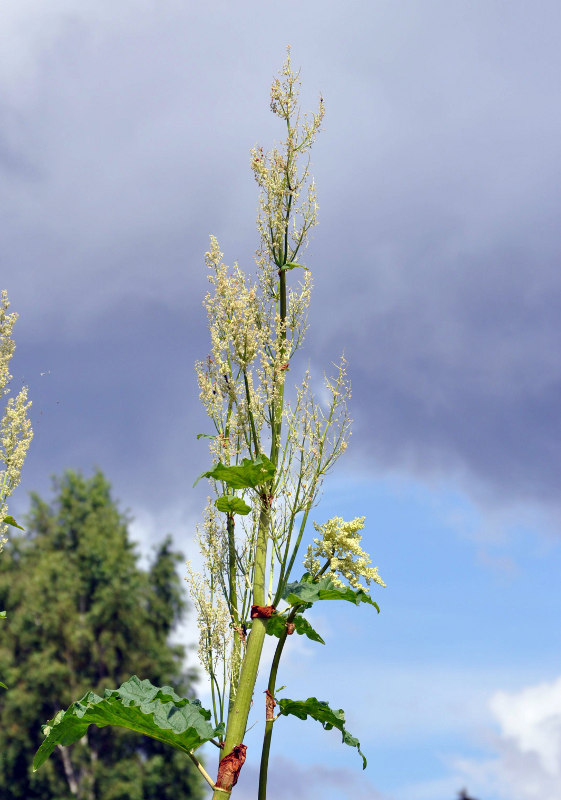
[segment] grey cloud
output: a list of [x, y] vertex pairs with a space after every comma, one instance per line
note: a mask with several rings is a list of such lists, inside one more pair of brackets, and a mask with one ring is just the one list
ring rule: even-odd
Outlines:
[[[56, 360], [57, 395], [66, 398], [41, 425], [52, 430], [34, 443], [37, 475], [55, 460], [104, 461], [140, 497], [155, 479], [162, 497], [183, 485], [186, 466], [194, 471], [202, 455], [191, 443], [198, 412], [191, 363], [208, 350], [200, 301], [205, 291], [203, 256], [211, 230], [219, 236], [227, 261], [250, 265], [254, 246], [255, 190], [248, 167], [248, 147], [282, 137], [267, 109], [267, 87], [289, 41], [303, 73], [305, 105], [313, 105], [321, 88], [329, 111], [313, 157], [322, 217], [306, 258], [317, 280], [309, 345], [315, 363], [328, 365], [345, 348], [354, 382], [353, 412], [357, 420], [355, 456], [374, 470], [401, 469], [422, 476], [457, 472], [468, 485], [508, 505], [515, 499], [558, 506], [561, 358], [558, 207], [560, 170], [559, 57], [555, 35], [561, 13], [555, 3], [543, 3], [539, 13], [516, 1], [505, 19], [502, 3], [417, 3], [335, 6], [287, 4], [285, 19], [254, 1], [235, 13], [227, 2], [193, 10], [171, 2], [121, 5], [112, 17], [107, 4], [52, 4], [43, 24], [26, 26], [32, 7], [12, 7], [14, 36], [0, 63], [0, 112], [4, 134], [0, 155], [6, 174], [0, 204], [1, 277], [21, 318], [16, 331], [20, 375], [35, 375]], [[44, 389], [34, 388], [38, 410]]]
[[[272, 800], [283, 800], [288, 796], [294, 800], [308, 800], [312, 796], [321, 796], [329, 800], [349, 800], [359, 795], [367, 800], [389, 800], [386, 795], [379, 793], [362, 774], [343, 768], [333, 768], [317, 765], [304, 768], [288, 757], [272, 757], [269, 768], [269, 776], [267, 796]], [[256, 796], [258, 783], [258, 770], [247, 763], [240, 774], [240, 779], [236, 789], [240, 800], [249, 800]]]

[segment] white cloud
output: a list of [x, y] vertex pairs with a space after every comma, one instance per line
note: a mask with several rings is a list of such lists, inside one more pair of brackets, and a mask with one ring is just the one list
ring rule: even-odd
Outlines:
[[513, 740], [522, 753], [535, 753], [544, 771], [561, 779], [561, 677], [551, 684], [545, 683], [525, 689], [518, 694], [499, 692], [492, 698], [490, 706], [501, 725], [503, 736]]
[[498, 691], [492, 697], [489, 705], [500, 727], [500, 734], [491, 741], [497, 754], [494, 758], [479, 761], [458, 758], [455, 765], [474, 792], [483, 798], [494, 796], [511, 800], [561, 800], [561, 677], [554, 681], [527, 687], [517, 692]]

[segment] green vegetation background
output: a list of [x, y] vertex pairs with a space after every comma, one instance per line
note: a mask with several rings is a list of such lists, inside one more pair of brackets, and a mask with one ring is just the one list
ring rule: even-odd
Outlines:
[[59, 750], [38, 773], [31, 773], [32, 758], [42, 740], [41, 725], [90, 689], [102, 695], [105, 688], [116, 688], [133, 674], [161, 685], [172, 685], [179, 695], [190, 697], [193, 673], [185, 670], [185, 647], [169, 644], [169, 635], [185, 611], [184, 591], [175, 567], [184, 557], [173, 550], [169, 536], [157, 549], [149, 570], [140, 569], [134, 543], [129, 540], [127, 516], [121, 513], [112, 497], [110, 484], [99, 470], [89, 479], [69, 470], [54, 482], [55, 497], [51, 505], [33, 493], [23, 536], [14, 537], [0, 559], [0, 608], [7, 610], [0, 637], [0, 672], [9, 688], [0, 695], [0, 796], [14, 800], [156, 800], [197, 800], [203, 796], [199, 775], [185, 756], [149, 738], [110, 727], [88, 729], [87, 740]]

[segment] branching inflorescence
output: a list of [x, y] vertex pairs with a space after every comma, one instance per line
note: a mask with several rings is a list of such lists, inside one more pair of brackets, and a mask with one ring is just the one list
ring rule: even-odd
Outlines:
[[[211, 288], [205, 299], [211, 342], [210, 356], [196, 365], [201, 400], [214, 428], [209, 437], [214, 468], [204, 473], [218, 499], [209, 503], [199, 539], [204, 564], [202, 576], [195, 574], [189, 565], [188, 579], [200, 626], [199, 658], [211, 681], [215, 724], [226, 723], [225, 735], [219, 738], [224, 757], [242, 744], [265, 632], [280, 636], [274, 676], [286, 637], [300, 622], [305, 603], [288, 603], [285, 613], [277, 610], [293, 584], [289, 583], [311, 511], [317, 501], [324, 477], [346, 448], [351, 431], [347, 405], [351, 391], [342, 357], [333, 376], [325, 378], [326, 404], [313, 395], [309, 370], [294, 388], [288, 380], [295, 355], [304, 342], [312, 285], [311, 271], [300, 261], [318, 217], [315, 184], [309, 173], [309, 152], [324, 117], [323, 98], [316, 113], [301, 118], [298, 102], [299, 76], [292, 70], [289, 54], [271, 89], [271, 110], [286, 124], [286, 139], [268, 155], [260, 147], [251, 150], [251, 166], [259, 188], [257, 275], [252, 283], [237, 265], [226, 267], [216, 238], [212, 236], [206, 258]], [[303, 580], [330, 587], [332, 592], [350, 586], [362, 594], [369, 592], [359, 579], [384, 585], [359, 543], [364, 517], [347, 523], [337, 518], [315, 528], [321, 534], [308, 549]], [[269, 709], [275, 704], [273, 680], [267, 695], [268, 710], [259, 799], [265, 798], [268, 750], [274, 717]], [[218, 785], [215, 797], [223, 797], [233, 787]]]
[[[7, 540], [6, 534], [10, 525], [21, 528], [7, 512], [7, 499], [19, 484], [23, 465], [33, 434], [28, 414], [31, 403], [27, 395], [27, 387], [23, 387], [15, 398], [11, 397], [7, 401], [0, 424], [0, 461], [3, 465], [0, 475], [0, 552]], [[7, 292], [3, 290], [0, 297], [0, 398], [9, 394], [9, 384], [11, 380], [10, 363], [16, 346], [11, 334], [18, 315], [14, 313], [8, 313], [9, 303]]]

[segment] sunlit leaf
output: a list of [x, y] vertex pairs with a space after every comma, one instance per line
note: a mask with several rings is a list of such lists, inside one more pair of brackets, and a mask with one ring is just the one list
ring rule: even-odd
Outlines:
[[9, 515], [3, 518], [3, 523], [19, 529], [23, 531], [25, 530], [22, 526], [17, 523], [13, 516]]
[[296, 605], [300, 603], [313, 603], [320, 600], [340, 599], [348, 601], [358, 605], [363, 602], [373, 605], [379, 613], [379, 605], [373, 601], [369, 594], [361, 589], [355, 590], [349, 587], [341, 588], [335, 585], [329, 576], [323, 576], [314, 582], [310, 573], [305, 573], [300, 581], [288, 584], [283, 594], [283, 598], [291, 605]]
[[322, 644], [326, 644], [323, 639], [306, 619], [301, 615], [297, 614], [294, 618], [295, 629], [297, 634], [304, 635], [311, 640]]
[[295, 268], [301, 268], [307, 271], [310, 271], [309, 268], [301, 264], [293, 262], [287, 262], [287, 263], [283, 265], [280, 269], [281, 272], [287, 270], [291, 270]]
[[280, 614], [274, 614], [267, 620], [266, 634], [275, 636], [279, 639], [285, 630], [286, 626], [286, 617]]
[[199, 701], [180, 698], [170, 686], [155, 687], [149, 681], [133, 676], [116, 690], [106, 689], [103, 698], [90, 691], [79, 701], [75, 702], [65, 711], [61, 711], [42, 728], [46, 737], [35, 755], [33, 766], [34, 771], [38, 770], [57, 745], [67, 746], [80, 739], [92, 723], [100, 727], [113, 725], [141, 733], [170, 745], [184, 752], [189, 752], [223, 732], [223, 724], [215, 729], [209, 722], [211, 713], [200, 705]]
[[233, 513], [243, 515], [248, 515], [251, 511], [251, 507], [245, 503], [242, 499], [234, 496], [226, 495], [215, 500], [215, 507], [220, 511], [227, 513]]
[[363, 769], [367, 766], [367, 761], [360, 749], [360, 743], [357, 738], [352, 736], [345, 728], [345, 715], [342, 709], [334, 710], [330, 708], [327, 702], [318, 700], [314, 696], [304, 701], [296, 701], [286, 698], [277, 701], [280, 710], [279, 713], [286, 716], [292, 715], [304, 720], [309, 716], [321, 723], [325, 730], [329, 730], [336, 727], [342, 734], [342, 742], [350, 746], [356, 747], [363, 760]]
[[197, 479], [193, 485], [195, 486], [199, 480], [205, 477], [213, 479], [217, 481], [222, 481], [234, 489], [250, 488], [254, 488], [267, 482], [274, 476], [275, 470], [274, 465], [266, 455], [262, 454], [254, 459], [243, 458], [241, 465], [227, 466], [219, 462], [210, 470], [202, 473]]
[[[325, 644], [324, 640], [315, 630], [309, 622], [302, 615], [298, 614], [293, 619], [296, 633], [305, 636], [314, 641]], [[268, 620], [266, 633], [280, 638], [286, 627], [286, 617], [280, 614], [275, 614]]]

